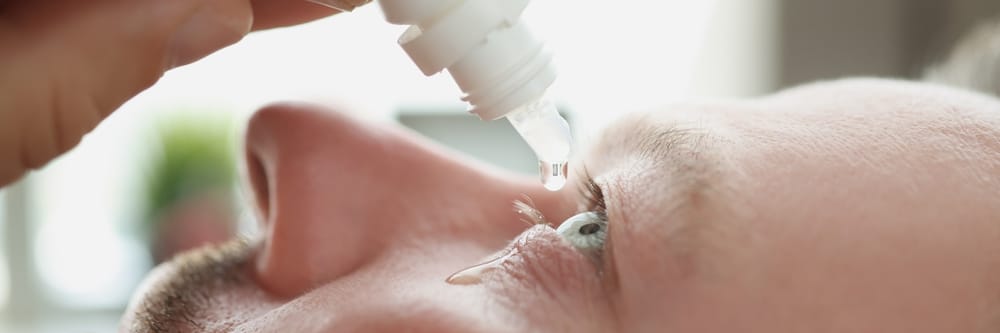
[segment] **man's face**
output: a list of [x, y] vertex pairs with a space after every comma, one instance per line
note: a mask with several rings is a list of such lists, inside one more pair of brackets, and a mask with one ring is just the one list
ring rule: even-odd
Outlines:
[[[343, 332], [347, 331], [474, 332], [961, 332], [994, 331], [1000, 324], [1000, 103], [991, 98], [938, 87], [890, 81], [845, 81], [803, 87], [744, 103], [684, 105], [625, 118], [609, 128], [575, 165], [575, 181], [561, 192], [549, 193], [533, 180], [518, 178], [450, 154], [403, 130], [361, 122], [307, 106], [287, 105], [265, 108], [250, 121], [247, 137], [247, 169], [265, 232], [260, 242], [238, 243], [186, 255], [156, 269], [131, 305], [122, 328], [151, 330]], [[528, 226], [510, 204], [527, 196], [554, 226], [576, 212], [605, 208], [607, 223], [603, 249], [577, 249], [548, 226]], [[503, 257], [495, 269], [484, 272], [478, 284], [446, 284], [449, 274], [495, 257]]]

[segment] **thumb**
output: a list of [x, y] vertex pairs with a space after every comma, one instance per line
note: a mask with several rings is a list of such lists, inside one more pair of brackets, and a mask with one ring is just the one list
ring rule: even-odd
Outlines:
[[107, 115], [131, 97], [152, 85], [167, 69], [194, 61], [217, 49], [235, 42], [248, 32], [252, 23], [252, 9], [248, 0], [94, 0], [88, 1], [55, 0], [51, 1], [12, 1], [0, 5], [0, 72], [6, 73], [0, 77], [0, 185], [13, 181], [27, 170], [39, 167], [74, 146]]

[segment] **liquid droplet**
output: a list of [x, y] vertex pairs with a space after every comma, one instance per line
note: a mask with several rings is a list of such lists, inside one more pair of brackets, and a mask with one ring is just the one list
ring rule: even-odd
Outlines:
[[551, 191], [557, 191], [563, 188], [567, 180], [568, 163], [564, 161], [558, 162], [553, 162], [539, 161], [541, 181], [545, 188]]
[[453, 274], [446, 279], [446, 283], [457, 285], [471, 285], [481, 283], [484, 276], [489, 273], [499, 268], [503, 261], [511, 255], [508, 253], [487, 261], [461, 270]]

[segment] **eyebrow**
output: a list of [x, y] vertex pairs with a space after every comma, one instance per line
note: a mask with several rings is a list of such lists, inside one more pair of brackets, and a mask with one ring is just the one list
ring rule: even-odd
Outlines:
[[[706, 162], [701, 155], [708, 147], [705, 142], [709, 135], [706, 130], [692, 127], [681, 127], [677, 124], [664, 127], [656, 127], [651, 124], [639, 129], [636, 135], [639, 139], [637, 146], [639, 155], [646, 158], [657, 159], [671, 162], [675, 166], [683, 166], [690, 167], [702, 165]], [[706, 169], [703, 167], [691, 169]]]
[[[617, 136], [620, 140], [601, 140], [607, 146], [601, 151], [612, 157], [631, 163], [649, 163], [639, 168], [630, 171], [654, 171], [653, 175], [661, 175], [667, 178], [667, 197], [676, 202], [687, 203], [710, 192], [718, 185], [719, 177], [718, 172], [722, 166], [722, 160], [710, 143], [715, 136], [704, 127], [684, 126], [679, 123], [665, 124], [661, 122], [644, 120], [634, 122], [637, 126], [629, 128], [618, 127], [605, 135], [605, 139], [611, 136]], [[661, 179], [641, 179], [648, 184]], [[633, 177], [629, 180], [637, 180]]]
[[[716, 234], [730, 229], [726, 224], [707, 217], [708, 212], [721, 206], [715, 205], [732, 193], [725, 184], [719, 172], [725, 165], [717, 148], [713, 146], [719, 136], [711, 132], [708, 127], [701, 127], [694, 123], [668, 123], [651, 119], [647, 116], [625, 128], [618, 127], [607, 133], [602, 143], [609, 156], [617, 157], [630, 164], [646, 164], [638, 167], [631, 165], [625, 168], [614, 166], [608, 168], [625, 170], [629, 174], [614, 176], [615, 180], [605, 182], [610, 207], [617, 206], [617, 216], [627, 224], [658, 222], [671, 223], [664, 229], [651, 229], [644, 226], [643, 233], [648, 234], [650, 230], [666, 230], [656, 237], [664, 237], [672, 253], [688, 266], [686, 270], [695, 272], [702, 263], [705, 250], [719, 247]], [[654, 210], [659, 212], [654, 221], [636, 221], [633, 217], [639, 210]]]
[[188, 252], [178, 256], [171, 260], [176, 268], [166, 279], [156, 282], [141, 302], [137, 305], [132, 325], [128, 330], [132, 332], [153, 332], [198, 331], [206, 329], [197, 320], [198, 316], [211, 302], [210, 289], [219, 286], [237, 286], [251, 284], [250, 278], [243, 273], [242, 269], [249, 261], [251, 250], [250, 242], [242, 238], [237, 238], [225, 243]]

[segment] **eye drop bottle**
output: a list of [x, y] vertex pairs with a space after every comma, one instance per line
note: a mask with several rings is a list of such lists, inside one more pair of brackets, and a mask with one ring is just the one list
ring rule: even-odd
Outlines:
[[[446, 70], [464, 93], [463, 100], [469, 103], [471, 112], [486, 121], [506, 117], [534, 152], [539, 160], [541, 179], [546, 188], [554, 191], [562, 188], [566, 180], [572, 140], [568, 124], [559, 114], [554, 104], [544, 95], [557, 76], [551, 54], [544, 48], [544, 43], [534, 36], [520, 17], [529, 0], [378, 0], [387, 21], [393, 24], [410, 25], [397, 41], [425, 76], [429, 76]], [[345, 10], [351, 10], [365, 0], [313, 0]]]

